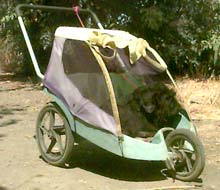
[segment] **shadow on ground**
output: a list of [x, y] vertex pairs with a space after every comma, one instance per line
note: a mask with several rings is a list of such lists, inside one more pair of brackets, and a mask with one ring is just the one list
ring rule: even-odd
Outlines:
[[33, 83], [35, 83], [39, 82], [39, 79], [36, 77], [35, 76], [31, 77], [27, 76], [27, 77], [16, 75], [12, 73], [1, 73], [0, 76], [0, 81], [14, 81], [27, 82], [27, 80]]
[[76, 150], [72, 156], [74, 158], [70, 162], [70, 167], [68, 168], [73, 168], [78, 167], [91, 172], [104, 176], [115, 179], [129, 181], [158, 181], [167, 179], [161, 172], [165, 167], [164, 163], [160, 162], [154, 162], [140, 161], [122, 158], [104, 150], [88, 142], [83, 141], [76, 149]]
[[7, 127], [7, 126], [15, 124], [19, 122], [21, 120], [11, 119], [10, 120], [2, 122], [1, 124], [0, 122], [0, 128], [3, 127]]
[[[2, 88], [0, 85], [0, 92], [5, 92], [14, 91], [18, 90], [25, 89], [28, 91], [36, 90], [40, 90], [43, 88], [40, 86], [40, 82], [42, 82], [36, 77], [20, 77], [11, 73], [1, 73], [0, 76], [0, 82], [4, 82], [8, 83], [13, 82], [18, 82], [18, 84], [16, 85], [11, 86], [7, 88]], [[31, 84], [30, 87], [27, 88], [27, 83], [29, 83]]]
[[1, 105], [0, 106], [0, 127], [4, 127], [18, 123], [19, 120], [17, 119], [9, 119], [5, 116], [11, 116], [19, 113], [20, 112], [25, 111], [27, 108], [26, 107], [22, 108], [18, 105], [16, 105], [8, 107]]
[[7, 107], [7, 108], [4, 106], [0, 106], [0, 118], [4, 115], [13, 115], [17, 112], [23, 111], [27, 110], [24, 108], [20, 108], [20, 106]]
[[[2, 141], [2, 138], [7, 136], [4, 134], [0, 134], [0, 141]], [[0, 190], [1, 190], [1, 189], [0, 188]]]
[[7, 188], [2, 186], [0, 186], [0, 190], [7, 190]]
[[21, 107], [17, 105], [16, 107], [16, 105], [14, 106], [8, 107], [0, 105], [0, 127], [4, 127], [18, 123], [19, 120], [17, 119], [5, 119], [4, 120], [5, 116], [10, 116], [11, 114], [11, 116], [19, 113], [20, 112], [24, 111], [28, 108], [24, 107], [26, 108], [21, 108]]

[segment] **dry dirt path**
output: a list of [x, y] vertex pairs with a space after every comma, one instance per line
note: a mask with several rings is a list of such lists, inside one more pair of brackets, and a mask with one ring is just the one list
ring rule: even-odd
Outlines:
[[[82, 190], [104, 190], [144, 190], [153, 188], [189, 185], [194, 185], [195, 183], [185, 183], [178, 181], [174, 181], [163, 176], [160, 171], [163, 167], [163, 163], [142, 162], [123, 159], [106, 152], [90, 144], [85, 142], [78, 146], [73, 157], [73, 162], [69, 169], [60, 168], [48, 165], [39, 158], [39, 154], [35, 140], [33, 136], [35, 133], [35, 123], [37, 114], [42, 107], [49, 99], [41, 90], [38, 86], [26, 81], [18, 81], [6, 75], [1, 75], [0, 78], [0, 190], [9, 190], [13, 189], [20, 190], [69, 190], [73, 189]], [[218, 100], [218, 96], [215, 104], [204, 103], [203, 97], [196, 98], [191, 92], [185, 89], [190, 86], [196, 91], [201, 90], [198, 85], [205, 85], [205, 83], [186, 80], [181, 82], [180, 88], [190, 105], [191, 110], [198, 126], [198, 130], [200, 137], [204, 144], [206, 151], [207, 162], [205, 170], [201, 177], [202, 183], [197, 183], [200, 187], [197, 189], [216, 190], [220, 190], [220, 121], [218, 120], [220, 111]], [[209, 86], [215, 84], [209, 83]]]

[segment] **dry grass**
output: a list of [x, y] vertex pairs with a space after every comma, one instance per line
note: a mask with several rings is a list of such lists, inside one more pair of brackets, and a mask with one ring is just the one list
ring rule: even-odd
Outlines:
[[207, 80], [203, 81], [184, 79], [180, 79], [178, 80], [177, 81], [178, 85], [180, 88], [180, 93], [191, 113], [192, 117], [195, 119], [205, 119], [220, 120], [220, 81], [218, 80]]

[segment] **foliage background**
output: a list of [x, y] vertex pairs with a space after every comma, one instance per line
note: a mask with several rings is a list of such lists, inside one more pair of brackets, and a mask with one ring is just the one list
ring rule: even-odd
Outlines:
[[[74, 5], [79, 5], [84, 8], [88, 7], [95, 11], [103, 24], [105, 28], [118, 29], [126, 30], [133, 34], [146, 39], [161, 55], [166, 61], [172, 73], [179, 75], [187, 75], [193, 77], [205, 77], [220, 76], [219, 50], [220, 38], [220, 18], [219, 14], [220, 8], [220, 3], [216, 0], [175, 0], [177, 1], [169, 0], [113, 0], [109, 1], [105, 0], [65, 0], [61, 1], [57, 0], [1, 0], [0, 9], [0, 16], [1, 20], [0, 31], [0, 61], [6, 63], [7, 68], [23, 75], [33, 75], [33, 70], [30, 58], [27, 51], [16, 17], [14, 10], [16, 5], [20, 3], [27, 3], [48, 5], [65, 6], [70, 7]], [[73, 13], [57, 14], [38, 11], [25, 12], [25, 23], [28, 29], [39, 63], [45, 68], [49, 59], [55, 28], [60, 25], [79, 25]], [[90, 17], [83, 17], [89, 27], [95, 27], [91, 22]]]

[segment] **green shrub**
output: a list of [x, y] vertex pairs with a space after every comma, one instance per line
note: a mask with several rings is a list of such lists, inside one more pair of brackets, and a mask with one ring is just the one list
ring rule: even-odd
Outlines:
[[[148, 0], [139, 0], [135, 1], [131, 0], [113, 0], [109, 1], [105, 0], [67, 0], [63, 1], [53, 0], [21, 0], [16, 2], [25, 3], [42, 4], [49, 5], [66, 6], [70, 7], [74, 4], [78, 4], [84, 7], [90, 7], [97, 13], [105, 27], [110, 28], [114, 28], [126, 30], [149, 41], [152, 47], [156, 49], [166, 61], [172, 73], [179, 75], [185, 75], [201, 77], [220, 76], [219, 49], [220, 19], [219, 14], [220, 10], [219, 1], [209, 0], [197, 1], [199, 0], [185, 0], [184, 2], [180, 0], [175, 1], [171, 0], [156, 0], [152, 1]], [[33, 71], [30, 58], [27, 51], [14, 11], [16, 3], [12, 0], [2, 1], [0, 7], [4, 11], [0, 12], [1, 19], [0, 36], [6, 49], [6, 54], [9, 59], [8, 64], [15, 66], [15, 72], [30, 75]], [[39, 63], [45, 68], [48, 62], [53, 39], [53, 35], [55, 28], [59, 25], [78, 25], [77, 21], [73, 19], [73, 14], [66, 14], [58, 15], [50, 13], [45, 13], [41, 11], [30, 11], [25, 13], [25, 23], [28, 29]], [[91, 24], [89, 17], [85, 17], [91, 27], [96, 26]]]

